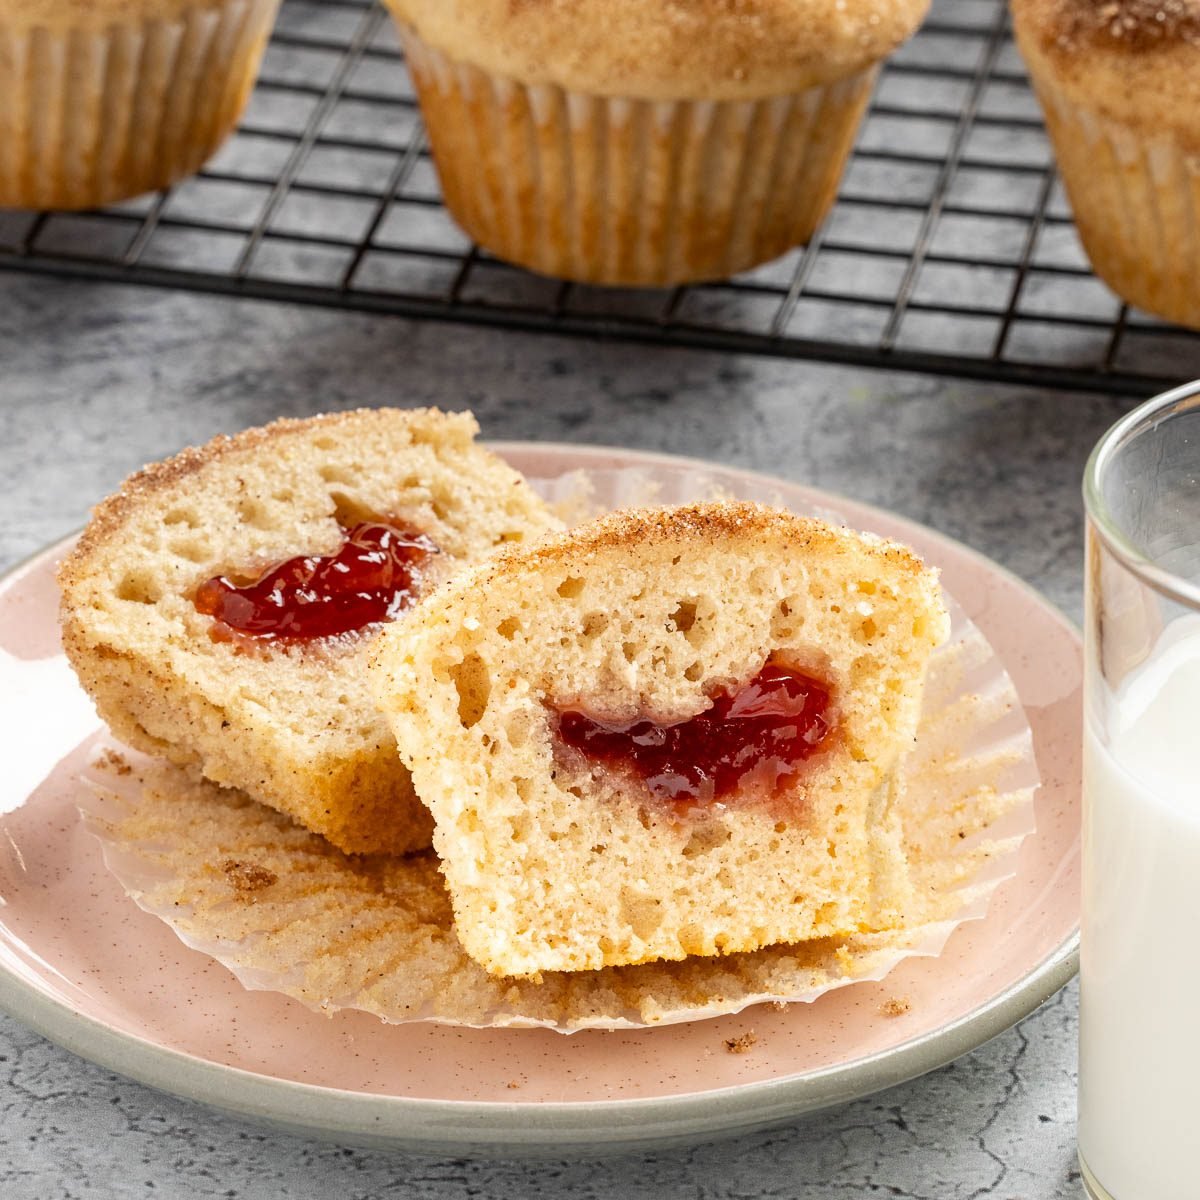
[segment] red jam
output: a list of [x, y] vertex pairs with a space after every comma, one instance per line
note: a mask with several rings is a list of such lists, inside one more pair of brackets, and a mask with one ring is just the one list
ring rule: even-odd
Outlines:
[[200, 612], [212, 616], [232, 630], [260, 639], [312, 640], [348, 633], [393, 618], [416, 601], [426, 561], [439, 550], [427, 536], [379, 522], [364, 522], [345, 530], [345, 540], [336, 554], [300, 556], [279, 564], [252, 582], [240, 586], [223, 575], [208, 580], [197, 589], [193, 603]]
[[626, 724], [606, 723], [574, 710], [560, 713], [559, 734], [563, 742], [595, 761], [626, 767], [641, 777], [654, 796], [673, 801], [722, 801], [746, 787], [774, 795], [797, 775], [803, 762], [818, 750], [831, 730], [830, 689], [809, 676], [769, 661], [755, 678], [735, 692], [716, 695], [707, 711], [681, 722], [664, 726], [645, 719]]

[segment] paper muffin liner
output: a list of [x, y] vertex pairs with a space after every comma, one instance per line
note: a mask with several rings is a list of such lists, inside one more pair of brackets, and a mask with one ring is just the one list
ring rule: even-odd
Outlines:
[[214, 6], [197, 6], [173, 20], [117, 20], [103, 29], [28, 27], [0, 18], [0, 207], [75, 209], [107, 204], [168, 185], [196, 171], [235, 127], [254, 82], [280, 0], [227, 0]]
[[[902, 926], [860, 936], [775, 946], [752, 952], [581, 972], [544, 973], [539, 981], [496, 979], [465, 955], [454, 933], [451, 910], [434, 855], [350, 857], [240, 793], [223, 789], [103, 740], [98, 746], [82, 810], [88, 827], [101, 843], [106, 864], [139, 906], [168, 923], [184, 943], [220, 961], [248, 988], [283, 992], [318, 1012], [360, 1009], [391, 1023], [426, 1021], [474, 1027], [539, 1026], [559, 1030], [634, 1028], [714, 1017], [761, 1003], [811, 1002], [835, 987], [882, 978], [906, 957], [938, 955], [957, 925], [983, 916], [997, 884], [1014, 873], [1019, 845], [1034, 828], [1033, 794], [1038, 782], [1030, 731], [1012, 682], [982, 634], [951, 599], [952, 634], [932, 659], [917, 743], [891, 790], [891, 813], [908, 858], [912, 898]], [[531, 482], [549, 499], [585, 510], [649, 501], [672, 503], [711, 497], [716, 488], [703, 472], [686, 470], [670, 477], [633, 468]], [[772, 488], [749, 483], [737, 490], [741, 498], [772, 502]]]
[[755, 101], [654, 101], [586, 94], [547, 84], [524, 84], [457, 61], [429, 45], [401, 22], [400, 31], [448, 209], [473, 239], [495, 255], [547, 275], [590, 283], [659, 286], [728, 276], [775, 257], [809, 239], [830, 206], [876, 75], [875, 67], [823, 86]]
[[1033, 78], [1079, 235], [1096, 274], [1127, 302], [1170, 321], [1200, 329], [1200, 289], [1196, 282], [1200, 269], [1200, 154], [1185, 151], [1168, 132], [1153, 137], [1144, 129], [1116, 121], [1073, 101], [1048, 78]]

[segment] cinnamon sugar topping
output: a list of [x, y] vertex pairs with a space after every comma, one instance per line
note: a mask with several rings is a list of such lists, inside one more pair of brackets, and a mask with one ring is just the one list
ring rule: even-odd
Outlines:
[[1080, 2], [1076, 0], [1072, 3], [1055, 5], [1061, 9], [1057, 42], [1063, 50], [1074, 49], [1085, 43], [1098, 43], [1135, 50], [1162, 48], [1174, 43], [1183, 42], [1200, 48], [1200, 4], [1195, 0], [1101, 0], [1097, 2]]

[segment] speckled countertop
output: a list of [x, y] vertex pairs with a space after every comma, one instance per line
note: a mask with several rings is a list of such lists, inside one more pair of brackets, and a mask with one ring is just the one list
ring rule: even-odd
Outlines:
[[[1093, 441], [1132, 402], [815, 365], [565, 340], [116, 286], [76, 284], [0, 273], [0, 442], [6, 498], [0, 521], [0, 568], [80, 525], [88, 507], [133, 468], [189, 443], [274, 418], [369, 403], [469, 405], [490, 437], [604, 443], [698, 456], [767, 471], [885, 507], [944, 531], [1008, 567], [1077, 619], [1081, 592], [1081, 470]], [[782, 1130], [685, 1150], [589, 1162], [516, 1163], [426, 1159], [337, 1147], [264, 1132], [109, 1074], [0, 1016], [0, 1195], [6, 1200], [131, 1197], [403, 1197], [417, 1200], [570, 1196], [631, 1200], [669, 1195], [709, 1200], [880, 1196], [929, 1200], [1052, 1200], [1080, 1195], [1074, 1157], [1076, 988], [1072, 984], [1021, 1024], [941, 1071]]]

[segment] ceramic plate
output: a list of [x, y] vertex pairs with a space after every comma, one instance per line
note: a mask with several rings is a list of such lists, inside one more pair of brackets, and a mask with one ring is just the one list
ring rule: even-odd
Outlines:
[[[79, 772], [99, 723], [59, 651], [53, 572], [69, 542], [48, 549], [0, 581], [0, 724], [13, 738], [0, 793], [0, 1007], [72, 1052], [145, 1083], [278, 1128], [340, 1141], [456, 1155], [599, 1154], [693, 1142], [785, 1122], [804, 1112], [859, 1097], [945, 1064], [1028, 1014], [1072, 976], [1077, 963], [1080, 771], [1081, 648], [1076, 630], [1028, 587], [975, 553], [929, 530], [876, 510], [781, 481], [663, 456], [555, 445], [503, 444], [496, 449], [529, 476], [632, 465], [655, 473], [700, 468], [729, 493], [771, 485], [784, 505], [830, 507], [859, 527], [906, 541], [942, 570], [944, 584], [993, 644], [1017, 686], [1031, 725], [1043, 784], [1037, 796], [1037, 831], [1021, 848], [1017, 875], [999, 888], [985, 919], [960, 927], [938, 959], [908, 959], [883, 981], [834, 990], [811, 1005], [747, 1010], [739, 1015], [663, 1028], [566, 1036], [542, 1030], [471, 1030], [428, 1025], [386, 1026], [359, 1012], [322, 1018], [279, 994], [245, 991], [214, 961], [183, 946], [164, 924], [139, 910], [103, 868], [98, 844], [83, 830], [75, 807]], [[885, 1002], [899, 996], [910, 1004], [903, 1015], [884, 1015]], [[727, 1041], [754, 1034], [748, 1053], [731, 1053]]]

